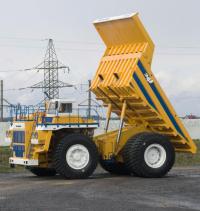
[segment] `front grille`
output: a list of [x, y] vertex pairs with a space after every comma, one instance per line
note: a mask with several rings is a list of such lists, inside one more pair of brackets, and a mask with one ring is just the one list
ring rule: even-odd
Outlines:
[[25, 150], [25, 146], [23, 145], [25, 142], [25, 131], [14, 131], [13, 134], [13, 152], [15, 152], [15, 156], [18, 157], [23, 157], [23, 155]]
[[23, 157], [24, 149], [25, 149], [24, 145], [14, 145], [13, 148], [14, 153], [15, 151], [15, 156], [18, 157]]
[[23, 131], [14, 131], [13, 134], [13, 143], [24, 143], [25, 141], [25, 132]]

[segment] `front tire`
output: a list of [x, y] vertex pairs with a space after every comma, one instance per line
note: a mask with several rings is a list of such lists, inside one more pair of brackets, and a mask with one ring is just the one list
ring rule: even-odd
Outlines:
[[60, 141], [55, 150], [54, 157], [54, 163], [56, 171], [60, 174], [66, 178], [71, 179], [79, 179], [88, 178], [93, 173], [97, 166], [98, 160], [98, 152], [95, 143], [90, 140], [87, 136], [79, 134], [70, 134]]
[[124, 148], [123, 153], [123, 158], [126, 165], [129, 170], [134, 174], [141, 177], [146, 177], [151, 178], [162, 177], [168, 173], [174, 164], [175, 160], [175, 152], [174, 148], [172, 144], [167, 137], [159, 134], [146, 132], [137, 135], [133, 138], [129, 139]]

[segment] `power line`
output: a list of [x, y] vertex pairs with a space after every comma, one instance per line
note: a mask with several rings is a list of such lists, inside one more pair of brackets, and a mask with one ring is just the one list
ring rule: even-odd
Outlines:
[[[99, 42], [86, 40], [64, 40], [54, 39], [57, 43], [68, 44], [76, 44], [91, 45], [95, 45], [104, 46], [104, 44]], [[2, 36], [4, 37], [0, 37], [0, 40], [16, 40], [17, 42], [22, 41], [29, 41], [29, 42], [33, 41], [42, 42], [48, 40], [47, 38], [39, 38], [21, 37], [8, 37]], [[157, 45], [156, 48], [165, 49], [200, 49], [200, 46], [193, 45], [181, 46], [167, 46]], [[15, 47], [27, 47], [34, 48], [37, 46], [22, 46], [18, 45]], [[0, 46], [6, 46], [5, 44], [1, 45], [0, 43]], [[12, 46], [12, 45], [13, 44], [9, 45]], [[38, 47], [41, 48], [43, 47]]]
[[12, 37], [8, 36], [9, 37], [4, 36], [0, 36], [0, 40], [3, 40], [1, 39], [6, 40], [16, 40], [31, 41], [43, 41], [47, 39], [36, 38], [32, 38], [22, 37], [16, 37], [10, 36]]
[[[78, 90], [78, 86], [80, 86], [89, 85], [87, 84], [79, 83], [75, 84], [71, 85], [73, 84], [67, 84], [69, 83], [61, 84], [60, 82], [60, 86], [62, 86], [62, 88], [73, 87], [77, 92]], [[28, 86], [26, 87], [14, 88], [4, 89], [4, 91], [21, 91], [27, 89], [33, 89], [33, 87], [32, 86]], [[42, 83], [40, 82], [39, 82], [41, 87], [39, 88], [44, 88]], [[80, 91], [79, 94], [82, 94]], [[68, 86], [65, 86], [66, 85]]]
[[[56, 49], [63, 51], [75, 51], [94, 52], [102, 52], [102, 50], [104, 50], [104, 47], [103, 45], [99, 45], [99, 47], [97, 48], [67, 48], [59, 47]], [[179, 52], [156, 52], [156, 54], [163, 55], [200, 55], [200, 53], [186, 52], [185, 53]], [[9, 47], [24, 48], [28, 48], [41, 49], [44, 47], [28, 46], [14, 45], [10, 45], [0, 44], [1, 47]], [[200, 50], [200, 47], [159, 47], [158, 45], [157, 49], [196, 49]], [[87, 44], [88, 46], [88, 43], [84, 43]], [[99, 49], [102, 48], [103, 48], [103, 49]]]
[[39, 69], [35, 67], [33, 68], [29, 68], [14, 70], [0, 70], [0, 72], [4, 73], [7, 72], [5, 73], [14, 72], [23, 72], [35, 70]]
[[[104, 46], [104, 44], [99, 42], [86, 40], [65, 40], [53, 39], [57, 42], [55, 43], [72, 44], [73, 44], [96, 45]], [[29, 41], [33, 41], [42, 42], [48, 40], [47, 38], [38, 38], [22, 37], [7, 37], [3, 36], [5, 37], [0, 37], [0, 40], [6, 40]], [[167, 46], [157, 45], [156, 48], [167, 49], [200, 49], [200, 46], [193, 45], [181, 46]]]
[[[81, 44], [96, 45], [102, 45], [102, 43], [94, 41], [82, 40], [65, 40], [53, 39], [57, 42], [55, 43], [71, 44]], [[34, 38], [18, 37], [0, 37], [0, 40], [9, 40], [24, 41], [31, 41], [42, 42], [48, 40], [47, 38], [41, 39], [43, 38]]]
[[[29, 71], [36, 70], [39, 72], [40, 70], [44, 70], [45, 68], [46, 67], [40, 67], [43, 63], [44, 62], [41, 63], [35, 67], [31, 68], [20, 69], [16, 70], [0, 70], [0, 72], [6, 73], [13, 72], [25, 72]], [[60, 66], [57, 68], [62, 69], [67, 69], [68, 73], [70, 70], [69, 66], [67, 66], [63, 65], [60, 61]], [[49, 67], [46, 68], [47, 70], [48, 68]]]
[[[157, 55], [161, 55], [174, 56], [199, 56], [200, 54], [200, 52], [160, 52], [159, 51], [154, 53]], [[102, 49], [96, 48], [57, 48], [58, 50], [65, 51], [74, 51], [95, 52], [102, 51]], [[157, 49], [200, 49], [200, 46], [163, 46], [159, 47], [158, 45]], [[38, 70], [38, 71], [42, 68], [34, 67], [32, 68], [28, 68], [12, 70], [0, 70], [0, 73], [21, 72], [25, 72], [27, 71]], [[100, 45], [101, 44], [91, 41], [69, 41], [61, 40], [56, 42], [65, 43], [69, 43], [86, 44], [90, 45], [93, 44], [97, 45], [96, 44]], [[41, 41], [45, 41], [46, 39], [27, 38], [21, 38], [11, 37], [5, 38], [0, 37], [0, 39], [5, 39], [28, 40]], [[61, 66], [58, 68], [62, 69], [66, 68]], [[14, 46], [17, 47], [23, 47], [21, 46]], [[102, 45], [101, 45], [102, 47], [104, 46]], [[38, 47], [41, 48], [43, 47]], [[1, 43], [0, 45], [1, 47]]]
[[16, 88], [4, 89], [4, 93], [6, 91], [20, 91], [30, 88], [28, 87], [25, 87], [21, 88]]
[[200, 53], [154, 53], [157, 55], [161, 55], [174, 56], [196, 56], [194, 55], [199, 56], [200, 54]]

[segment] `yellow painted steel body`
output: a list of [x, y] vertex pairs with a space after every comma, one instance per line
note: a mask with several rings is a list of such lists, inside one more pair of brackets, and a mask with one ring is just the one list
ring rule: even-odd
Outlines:
[[[51, 122], [43, 122], [42, 118], [45, 118], [45, 112], [40, 113], [36, 112], [35, 114], [28, 116], [30, 117], [23, 116], [20, 121], [13, 121], [10, 131], [11, 147], [13, 150], [13, 156], [9, 159], [17, 159], [18, 161], [23, 160], [30, 160], [28, 161], [34, 160], [38, 161], [38, 167], [47, 167], [51, 168], [52, 162], [52, 157], [49, 156], [51, 150], [52, 150], [50, 146], [55, 135], [55, 131], [50, 128], [45, 130], [42, 129], [38, 130], [38, 126], [42, 123], [46, 127], [54, 125], [59, 125], [59, 127], [63, 125], [69, 125], [69, 126], [66, 130], [74, 130], [78, 128], [83, 124], [86, 124], [86, 127], [82, 129], [83, 134], [87, 132], [88, 126], [89, 125], [94, 123], [95, 120], [82, 118], [81, 116], [73, 115], [58, 116], [52, 117]], [[20, 156], [16, 154], [14, 149], [15, 147], [20, 148], [18, 147], [23, 147], [23, 152]], [[16, 133], [21, 133], [20, 143], [19, 141], [19, 137], [17, 138], [14, 137]], [[74, 129], [70, 127], [70, 126], [78, 126]], [[20, 162], [20, 165], [24, 165], [25, 163]], [[60, 129], [58, 128], [57, 132]], [[67, 134], [67, 131], [64, 132]], [[15, 150], [18, 151], [20, 150]]]
[[104, 159], [109, 159], [114, 153], [120, 159], [120, 152], [129, 138], [138, 133], [148, 131], [154, 132], [169, 136], [174, 146], [176, 151], [196, 153], [196, 146], [183, 125], [151, 70], [151, 65], [154, 48], [154, 44], [145, 29], [137, 14], [133, 14], [107, 19], [98, 20], [94, 22], [95, 27], [106, 46], [106, 50], [101, 59], [94, 78], [91, 85], [91, 91], [95, 94], [97, 99], [103, 101], [105, 107], [108, 107], [107, 118], [108, 123], [111, 112], [117, 114], [125, 124], [121, 129], [103, 134], [95, 137], [96, 143]]

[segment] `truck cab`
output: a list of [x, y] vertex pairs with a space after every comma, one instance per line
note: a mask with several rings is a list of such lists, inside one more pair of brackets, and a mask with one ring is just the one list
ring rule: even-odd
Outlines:
[[[66, 137], [73, 136], [72, 139], [92, 139], [93, 137], [94, 131], [99, 125], [96, 111], [89, 117], [88, 114], [88, 108], [75, 107], [75, 101], [70, 99], [52, 99], [45, 103], [45, 107], [31, 109], [27, 109], [27, 107], [13, 108], [13, 118], [11, 122], [9, 131], [6, 134], [6, 140], [10, 141], [10, 145], [12, 150], [12, 155], [9, 160], [9, 162], [12, 166], [17, 165], [22, 165], [38, 176], [42, 174], [47, 175], [57, 172], [54, 166], [54, 160], [56, 148], [60, 142], [65, 142]], [[85, 148], [81, 151], [88, 152]], [[74, 149], [72, 154], [76, 151], [79, 149]], [[90, 142], [95, 145], [91, 140]], [[79, 157], [81, 155], [75, 155]]]
[[60, 116], [65, 116], [71, 114], [73, 111], [73, 106], [75, 102], [75, 100], [70, 100], [53, 99], [55, 100], [50, 100], [47, 104], [47, 110], [46, 115], [47, 117]]

